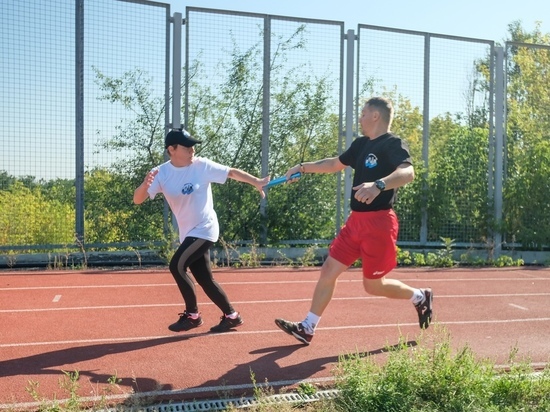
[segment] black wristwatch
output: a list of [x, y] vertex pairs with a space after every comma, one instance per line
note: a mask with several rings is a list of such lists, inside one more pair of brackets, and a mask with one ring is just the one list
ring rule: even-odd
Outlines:
[[386, 185], [384, 181], [379, 179], [374, 182], [376, 187], [381, 191], [384, 191], [386, 187]]

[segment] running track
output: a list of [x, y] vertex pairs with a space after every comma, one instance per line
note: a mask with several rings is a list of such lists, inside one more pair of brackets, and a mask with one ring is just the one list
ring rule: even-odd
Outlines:
[[[366, 296], [362, 288], [360, 271], [353, 268], [341, 276], [334, 298], [322, 319], [312, 344], [306, 347], [278, 329], [272, 320], [277, 317], [300, 321], [309, 309], [309, 300], [319, 273], [319, 268], [215, 269], [215, 275], [246, 322], [235, 331], [223, 334], [208, 334], [210, 326], [218, 323], [220, 313], [198, 288], [204, 326], [189, 332], [173, 333], [166, 329], [183, 309], [180, 296], [169, 273], [163, 268], [152, 270], [27, 271], [0, 271], [0, 408], [33, 408], [32, 399], [25, 389], [30, 381], [40, 382], [40, 394], [49, 399], [64, 399], [68, 395], [58, 387], [64, 371], [80, 371], [80, 396], [93, 399], [109, 389], [108, 398], [119, 403], [131, 395], [178, 401], [204, 398], [237, 397], [252, 394], [251, 370], [258, 385], [267, 382], [275, 389], [288, 388], [302, 381], [327, 385], [333, 383], [333, 370], [339, 355], [361, 352], [383, 359], [385, 347], [398, 343], [400, 336], [414, 344], [420, 333], [415, 310], [409, 302]], [[434, 324], [424, 333], [433, 334], [440, 326], [449, 331], [454, 347], [469, 345], [480, 357], [493, 359], [497, 365], [506, 365], [514, 347], [538, 369], [550, 362], [550, 268], [532, 268], [502, 269], [398, 269], [390, 275], [418, 287], [431, 286], [434, 292]], [[118, 387], [108, 387], [107, 381], [115, 375], [119, 380]]]

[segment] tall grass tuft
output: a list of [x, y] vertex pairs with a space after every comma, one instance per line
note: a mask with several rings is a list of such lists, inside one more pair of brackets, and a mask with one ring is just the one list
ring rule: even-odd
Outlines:
[[546, 369], [541, 375], [535, 378], [528, 360], [518, 364], [505, 373], [499, 372], [490, 360], [478, 358], [468, 346], [454, 350], [451, 343], [450, 335], [443, 329], [434, 328], [435, 333], [426, 332], [421, 335], [415, 347], [411, 347], [405, 343], [388, 348], [387, 360], [383, 363], [369, 355], [355, 354], [341, 358], [336, 373], [340, 395], [335, 402], [336, 409], [340, 411], [442, 412], [477, 411], [483, 412], [510, 411], [541, 412], [550, 410], [550, 369]]

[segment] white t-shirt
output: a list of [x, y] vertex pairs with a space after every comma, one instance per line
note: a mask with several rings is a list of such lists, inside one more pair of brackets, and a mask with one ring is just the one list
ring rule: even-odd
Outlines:
[[159, 192], [163, 194], [176, 218], [179, 230], [180, 243], [187, 237], [196, 237], [216, 242], [219, 236], [219, 226], [216, 213], [213, 207], [213, 199], [210, 183], [224, 183], [227, 179], [230, 168], [205, 158], [195, 157], [191, 165], [184, 167], [176, 167], [168, 161], [155, 168], [159, 171], [148, 190], [149, 197], [153, 199]]

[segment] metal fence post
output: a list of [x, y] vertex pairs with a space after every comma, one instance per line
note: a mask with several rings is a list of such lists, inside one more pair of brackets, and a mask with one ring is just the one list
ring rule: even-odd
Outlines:
[[[262, 129], [261, 152], [261, 176], [263, 177], [268, 175], [269, 162], [270, 126], [270, 102], [271, 86], [270, 82], [271, 74], [271, 16], [264, 16], [264, 29], [263, 38], [264, 42], [263, 57], [263, 85], [262, 108]], [[266, 220], [266, 212], [268, 196], [265, 198], [260, 200], [260, 214], [262, 221], [261, 225], [260, 240], [260, 245], [267, 245], [268, 231]]]
[[[183, 21], [181, 13], [174, 13], [172, 20], [173, 26], [173, 35], [172, 42], [173, 46], [172, 59], [172, 103], [171, 108], [172, 122], [168, 125], [172, 128], [181, 128], [181, 94], [182, 50], [182, 27]], [[172, 214], [165, 199], [164, 201], [164, 211], [166, 222], [166, 227], [168, 231], [171, 227], [177, 234], [178, 230], [177, 221], [173, 213]], [[173, 248], [177, 247], [174, 238]], [[168, 238], [171, 238], [171, 234], [167, 233]], [[187, 113], [185, 119], [187, 128]], [[168, 131], [166, 127], [166, 132]]]
[[75, 189], [76, 193], [75, 206], [75, 231], [76, 243], [84, 244], [84, 0], [77, 0], [75, 7]]
[[181, 82], [182, 60], [182, 13], [174, 13], [173, 19], [173, 47], [172, 80], [172, 123], [171, 121], [172, 128], [181, 128]]
[[426, 34], [424, 38], [424, 86], [423, 103], [423, 133], [422, 156], [425, 167], [425, 176], [426, 180], [422, 188], [422, 195], [423, 199], [421, 209], [420, 245], [426, 245], [428, 240], [428, 222], [427, 199], [428, 184], [427, 179], [429, 171], [429, 144], [430, 122], [430, 98], [430, 53], [431, 39], [429, 34]]
[[495, 167], [494, 190], [494, 217], [497, 229], [494, 234], [494, 259], [498, 258], [502, 251], [502, 238], [501, 227], [503, 208], [503, 182], [504, 160], [504, 133], [505, 111], [505, 95], [504, 90], [505, 86], [504, 63], [504, 51], [502, 47], [495, 47], [496, 60], [495, 65]]
[[[353, 29], [347, 31], [346, 39], [347, 41], [346, 53], [347, 51], [346, 62], [346, 68], [345, 115], [345, 150], [350, 146], [353, 140], [353, 133], [355, 117], [354, 102], [354, 92], [353, 88], [354, 76], [354, 49], [356, 37]], [[344, 175], [344, 197], [351, 192], [352, 182], [352, 176], [350, 168], [346, 168]], [[343, 217], [345, 222], [349, 214], [349, 202], [345, 202], [343, 209], [344, 215]]]

